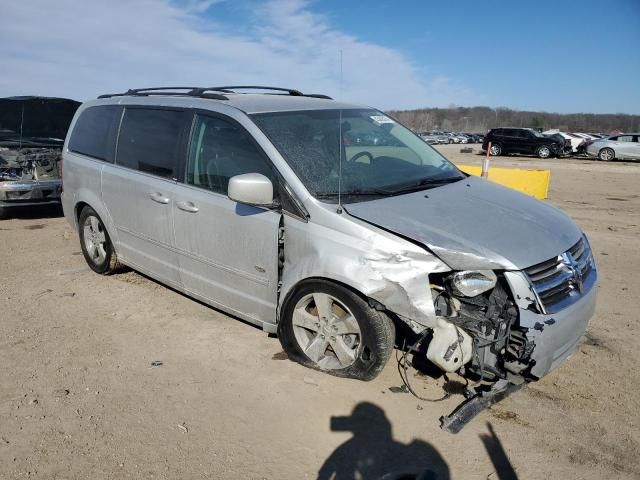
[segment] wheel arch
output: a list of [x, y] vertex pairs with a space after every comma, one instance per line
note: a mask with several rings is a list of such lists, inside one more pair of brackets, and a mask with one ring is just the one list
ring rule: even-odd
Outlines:
[[77, 193], [73, 207], [73, 213], [76, 226], [79, 227], [79, 218], [82, 211], [87, 206], [93, 209], [98, 215], [107, 231], [112, 242], [115, 247], [119, 245], [119, 240], [117, 234], [117, 230], [110, 214], [106, 206], [98, 194], [91, 190], [83, 189], [77, 192]]
[[280, 303], [279, 310], [282, 310], [288, 303], [295, 294], [297, 290], [306, 284], [312, 282], [319, 281], [331, 283], [338, 285], [349, 290], [363, 299], [368, 302], [371, 307], [380, 310], [385, 311], [386, 309], [380, 302], [366, 295], [358, 288], [354, 284], [355, 282], [348, 283], [345, 279], [340, 280], [324, 276], [311, 276], [299, 280], [287, 290]]
[[616, 155], [615, 149], [609, 146], [607, 146], [600, 148], [598, 151], [598, 158], [600, 158], [600, 155], [603, 150], [610, 150], [612, 153], [613, 151], [613, 157], [609, 160], [613, 160], [617, 158]]

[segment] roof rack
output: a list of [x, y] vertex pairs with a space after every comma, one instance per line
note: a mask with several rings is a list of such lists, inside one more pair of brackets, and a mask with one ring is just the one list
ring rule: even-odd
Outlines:
[[234, 90], [267, 90], [281, 92], [286, 92], [290, 95], [295, 96], [304, 96], [304, 94], [298, 90], [278, 87], [256, 86], [225, 86], [221, 87], [213, 87], [210, 89], [226, 93], [238, 93]]
[[154, 87], [148, 88], [130, 89], [123, 93], [109, 94], [99, 95], [99, 99], [121, 96], [141, 96], [164, 95], [188, 96], [220, 100], [226, 100], [230, 99], [224, 94], [237, 94], [237, 90], [265, 90], [277, 92], [285, 92], [289, 95], [294, 96], [300, 96], [332, 100], [329, 96], [321, 94], [304, 94], [298, 90], [278, 87], [254, 86], [224, 86], [222, 87]]
[[190, 96], [222, 100], [228, 100], [228, 97], [220, 93], [207, 93], [216, 89], [213, 89], [198, 87], [154, 87], [150, 88], [130, 89], [123, 93], [109, 94], [104, 94], [97, 97], [100, 99], [121, 96], [141, 96], [164, 95]]
[[325, 99], [333, 100], [330, 96], [322, 94], [305, 94], [298, 90], [278, 87], [258, 86], [224, 86], [220, 87], [212, 87], [208, 89], [225, 93], [239, 93], [235, 90], [266, 90], [278, 92], [286, 92], [292, 96], [300, 96]]

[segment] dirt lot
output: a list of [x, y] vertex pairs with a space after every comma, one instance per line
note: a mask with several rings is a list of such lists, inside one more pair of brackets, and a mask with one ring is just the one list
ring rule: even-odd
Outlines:
[[[61, 217], [40, 218], [31, 213], [0, 222], [0, 478], [88, 479], [119, 478], [251, 478], [331, 478], [375, 478], [384, 472], [417, 465], [434, 473], [426, 478], [484, 479], [531, 478], [640, 478], [640, 399], [638, 297], [640, 282], [640, 164], [622, 163], [605, 164], [583, 160], [542, 160], [507, 157], [493, 160], [494, 165], [542, 167], [553, 171], [549, 201], [567, 211], [589, 235], [599, 264], [601, 284], [598, 308], [583, 343], [572, 357], [552, 374], [487, 411], [456, 436], [440, 431], [437, 420], [463, 399], [459, 394], [441, 403], [423, 403], [409, 395], [389, 390], [401, 384], [393, 361], [377, 379], [368, 383], [340, 379], [305, 369], [285, 359], [278, 341], [259, 330], [196, 302], [132, 271], [106, 278], [92, 273], [85, 265], [76, 235]], [[414, 377], [422, 395], [435, 398], [442, 394], [442, 380]], [[459, 146], [441, 147], [453, 161], [480, 163], [480, 155], [459, 154]]]

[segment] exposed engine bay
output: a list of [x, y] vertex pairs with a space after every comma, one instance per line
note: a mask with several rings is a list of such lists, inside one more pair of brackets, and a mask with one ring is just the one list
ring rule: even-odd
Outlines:
[[40, 179], [45, 180], [60, 178], [60, 172], [59, 163], [61, 160], [61, 149], [57, 148], [10, 148], [0, 146], [0, 181], [36, 181]]
[[12, 148], [0, 146], [0, 206], [5, 207], [17, 205], [28, 205], [48, 203], [55, 203], [59, 201], [61, 190], [61, 149], [45, 147], [41, 148], [32, 147], [26, 148]]
[[[504, 277], [491, 271], [481, 272], [437, 273], [430, 276], [432, 293], [437, 319], [434, 328], [426, 329], [420, 339], [406, 351], [415, 354], [426, 353], [427, 359], [445, 372], [456, 372], [467, 380], [464, 395], [466, 399], [450, 415], [441, 417], [441, 428], [451, 433], [457, 433], [482, 410], [504, 398], [535, 378], [529, 371], [535, 363], [531, 356], [536, 344], [527, 337], [527, 329], [519, 325], [519, 309], [511, 295], [509, 285]], [[403, 360], [398, 362], [400, 373], [407, 390], [417, 396], [409, 382], [407, 372], [408, 364], [405, 353]], [[486, 277], [481, 281], [469, 277], [473, 275]], [[437, 401], [449, 398], [448, 393], [443, 398], [422, 400]], [[466, 283], [458, 281], [465, 276]], [[478, 281], [474, 288], [474, 280]]]
[[59, 202], [61, 190], [61, 152], [67, 130], [79, 103], [68, 99], [24, 96], [4, 98], [0, 99], [0, 214], [8, 207], [31, 205], [54, 204]]
[[[527, 377], [527, 370], [531, 365], [531, 354], [535, 345], [527, 339], [526, 330], [518, 325], [518, 308], [511, 297], [509, 287], [503, 277], [497, 275], [493, 289], [474, 296], [466, 296], [457, 291], [450, 275], [441, 279], [441, 285], [433, 284], [432, 290], [437, 315], [442, 319], [442, 324], [449, 327], [435, 329], [432, 344], [427, 354], [429, 359], [445, 371], [452, 371], [460, 369], [460, 374], [482, 381], [495, 381], [501, 379], [510, 379], [514, 376]], [[448, 344], [441, 361], [434, 352], [440, 344]], [[440, 336], [447, 337], [441, 341]], [[443, 332], [453, 332], [453, 335]]]

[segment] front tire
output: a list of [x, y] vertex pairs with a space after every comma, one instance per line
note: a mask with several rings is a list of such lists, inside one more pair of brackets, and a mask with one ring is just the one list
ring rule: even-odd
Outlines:
[[544, 145], [540, 147], [539, 147], [536, 153], [539, 158], [544, 159], [549, 158], [551, 155], [551, 151], [549, 147]]
[[90, 268], [97, 273], [107, 275], [111, 274], [117, 271], [120, 267], [115, 250], [105, 227], [102, 221], [96, 212], [91, 207], [87, 206], [80, 213], [78, 225], [78, 230], [82, 251], [85, 259]]
[[391, 319], [384, 313], [371, 308], [363, 298], [351, 290], [341, 285], [325, 280], [306, 281], [296, 288], [286, 301], [278, 327], [278, 335], [283, 348], [291, 359], [305, 366], [326, 372], [338, 376], [368, 381], [376, 377], [385, 366], [393, 350], [395, 338], [395, 328]]
[[615, 153], [613, 149], [606, 147], [608, 148], [604, 148], [599, 151], [598, 156], [599, 160], [604, 161], [610, 161], [615, 159]]
[[490, 150], [490, 156], [500, 156], [502, 153], [502, 149], [500, 145], [498, 144], [492, 144]]

